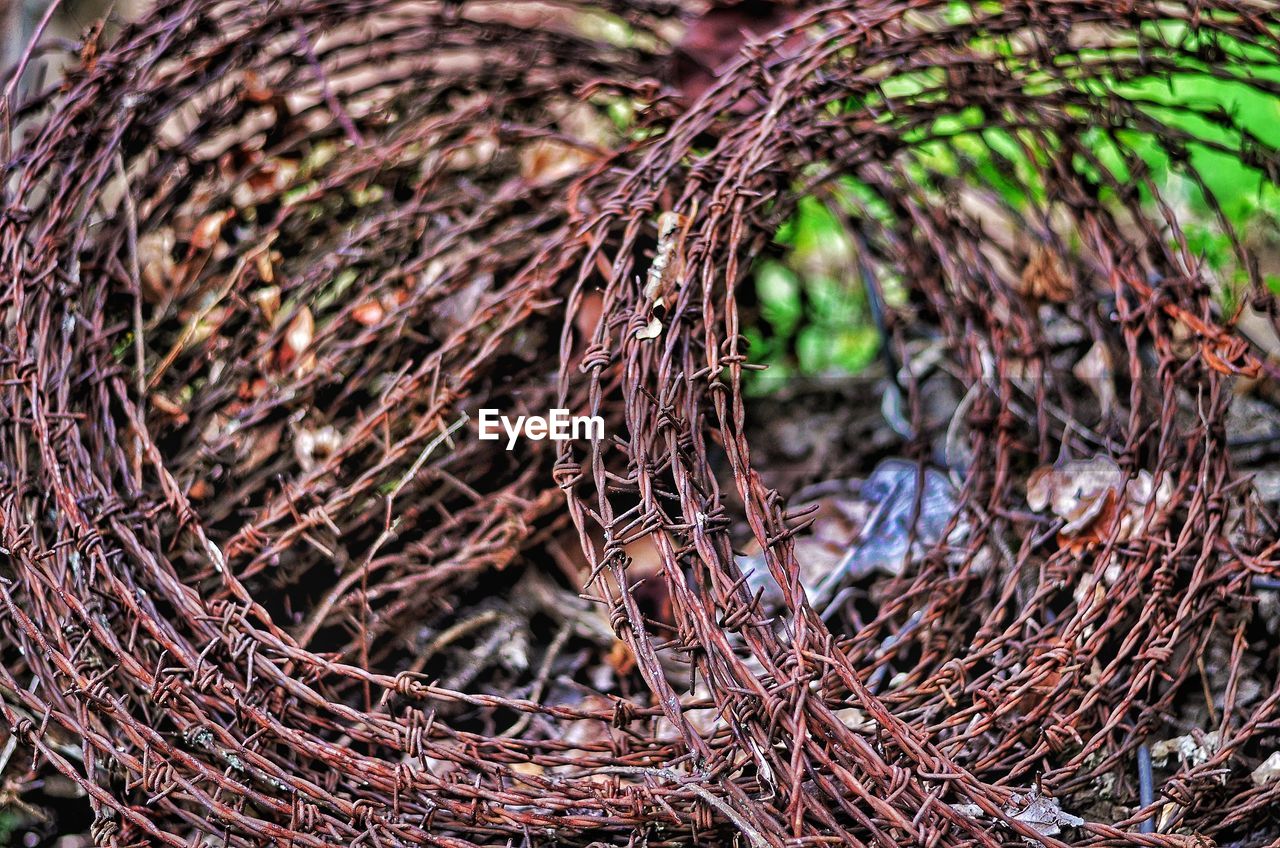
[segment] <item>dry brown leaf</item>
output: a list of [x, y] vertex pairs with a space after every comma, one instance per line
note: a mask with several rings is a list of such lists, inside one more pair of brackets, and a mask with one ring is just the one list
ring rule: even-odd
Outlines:
[[1019, 291], [1022, 295], [1030, 299], [1061, 303], [1070, 301], [1074, 293], [1074, 287], [1070, 276], [1066, 273], [1061, 260], [1056, 252], [1045, 246], [1038, 246], [1032, 252], [1030, 258], [1021, 275]]
[[250, 299], [258, 308], [265, 321], [269, 324], [273, 322], [278, 311], [281, 301], [281, 291], [278, 286], [268, 285], [254, 291], [249, 295]]
[[619, 676], [628, 674], [636, 668], [637, 662], [635, 655], [629, 646], [621, 640], [616, 640], [604, 658]]
[[654, 316], [644, 327], [636, 329], [635, 334], [635, 338], [639, 340], [647, 340], [656, 338], [661, 335], [662, 325], [661, 320]]
[[176, 280], [176, 265], [173, 254], [176, 244], [176, 238], [172, 227], [165, 226], [138, 236], [137, 252], [144, 299], [151, 303], [160, 302], [168, 293]]
[[1113, 459], [1103, 454], [1088, 459], [1068, 461], [1038, 468], [1028, 478], [1027, 501], [1032, 510], [1039, 512], [1047, 509], [1066, 521], [1059, 534], [1059, 542], [1073, 549], [1104, 540], [1115, 530], [1121, 542], [1133, 539], [1144, 529], [1145, 511], [1153, 502], [1157, 511], [1165, 506], [1172, 497], [1172, 484], [1166, 476], [1158, 489], [1150, 472], [1141, 469], [1131, 480]]
[[1101, 342], [1096, 342], [1073, 368], [1073, 374], [1091, 390], [1099, 400], [1100, 407], [1104, 412], [1115, 408], [1117, 400], [1114, 378], [1113, 360], [1109, 349]]
[[532, 762], [518, 762], [510, 765], [508, 769], [517, 774], [528, 776], [538, 777], [543, 775], [545, 771], [544, 767]]
[[180, 425], [186, 423], [188, 418], [182, 407], [163, 394], [157, 392], [153, 392], [150, 397], [151, 406], [174, 419], [176, 424]]
[[454, 147], [445, 154], [445, 164], [448, 169], [457, 172], [471, 171], [485, 166], [494, 160], [501, 146], [499, 138], [490, 130], [471, 133], [462, 145]]
[[301, 366], [304, 361], [303, 355], [310, 346], [314, 336], [315, 325], [313, 315], [308, 307], [303, 306], [298, 311], [286, 329], [277, 353], [277, 365], [282, 370], [286, 370], [296, 365]]
[[593, 338], [596, 327], [603, 313], [604, 305], [604, 296], [599, 290], [591, 290], [583, 293], [573, 318], [575, 329], [582, 340], [589, 341]]
[[247, 432], [244, 443], [240, 447], [238, 453], [238, 466], [242, 473], [255, 470], [276, 457], [278, 453], [284, 429], [283, 421], [273, 425], [254, 428]]
[[441, 336], [448, 336], [472, 319], [494, 287], [493, 274], [481, 273], [475, 275], [471, 280], [439, 301], [432, 310], [431, 323], [433, 331]]
[[258, 251], [254, 258], [255, 266], [261, 280], [269, 284], [274, 282], [274, 270], [275, 264], [281, 260], [281, 255], [278, 251], [270, 250]]
[[580, 147], [555, 139], [539, 139], [523, 148], [519, 155], [521, 176], [533, 185], [541, 185], [554, 182], [577, 174], [599, 159], [598, 156]]
[[377, 325], [383, 318], [385, 313], [381, 304], [376, 300], [369, 300], [356, 306], [352, 311], [352, 318], [362, 326], [369, 327]]
[[277, 197], [290, 186], [298, 172], [300, 163], [293, 160], [274, 158], [263, 162], [243, 179], [237, 183], [231, 194], [232, 202], [238, 208], [254, 206]]
[[208, 250], [218, 243], [223, 226], [235, 214], [228, 210], [220, 212], [210, 213], [202, 218], [197, 224], [191, 235], [191, 243], [194, 248], [201, 250]]

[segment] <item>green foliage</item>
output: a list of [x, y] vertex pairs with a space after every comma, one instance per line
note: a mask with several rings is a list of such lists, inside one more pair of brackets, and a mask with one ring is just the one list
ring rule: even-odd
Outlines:
[[[1078, 156], [1071, 166], [1099, 183], [1104, 202], [1109, 195], [1099, 166], [1123, 186], [1134, 186], [1156, 213], [1148, 179], [1178, 217], [1190, 249], [1217, 282], [1217, 299], [1226, 314], [1236, 307], [1247, 281], [1225, 223], [1252, 248], [1280, 257], [1280, 192], [1262, 170], [1264, 157], [1280, 147], [1280, 96], [1250, 85], [1251, 80], [1280, 84], [1280, 66], [1265, 52], [1218, 35], [1210, 45], [1181, 25], [1167, 25], [1142, 33], [1179, 52], [1180, 73], [1075, 82], [1069, 65], [1059, 65], [1062, 74], [1026, 73], [1026, 90], [1076, 84], [1082, 93], [1098, 98], [1120, 95], [1131, 104], [1135, 118], [1157, 120], [1164, 128], [1156, 133], [1142, 129], [1140, 120], [1126, 126], [1099, 125], [1083, 135], [1094, 161]], [[754, 281], [760, 304], [760, 325], [747, 330], [753, 360], [771, 366], [757, 375], [751, 389], [768, 392], [792, 376], [859, 372], [875, 359], [879, 344], [843, 216], [887, 215], [867, 188], [846, 177], [822, 197], [805, 197], [775, 237], [782, 257], [759, 264]], [[905, 148], [894, 164], [919, 186], [960, 178], [984, 186], [1014, 210], [1026, 210], [1047, 200], [1040, 174], [1056, 154], [1052, 137], [1026, 135], [1024, 130], [991, 128], [992, 114], [970, 105], [902, 134]], [[948, 81], [938, 68], [899, 73], [892, 69], [871, 102], [838, 102], [833, 109], [873, 110], [891, 122], [894, 102], [943, 102]], [[970, 47], [1012, 67], [1031, 68], [1006, 36], [984, 35], [979, 27]], [[942, 17], [944, 25], [965, 26], [987, 13], [983, 3], [953, 2]], [[1265, 278], [1272, 291], [1280, 294], [1280, 276]], [[1118, 51], [1137, 49], [1119, 44], [1104, 49]]]
[[13, 844], [13, 837], [20, 823], [20, 818], [18, 814], [8, 809], [0, 808], [0, 848]]
[[760, 305], [761, 325], [747, 330], [753, 360], [771, 365], [768, 371], [757, 372], [751, 387], [754, 391], [770, 391], [795, 374], [858, 373], [876, 358], [880, 339], [870, 316], [865, 292], [857, 281], [852, 242], [840, 218], [816, 197], [803, 198], [795, 215], [780, 229], [775, 241], [783, 248], [782, 259], [762, 262], [755, 273], [756, 292]]

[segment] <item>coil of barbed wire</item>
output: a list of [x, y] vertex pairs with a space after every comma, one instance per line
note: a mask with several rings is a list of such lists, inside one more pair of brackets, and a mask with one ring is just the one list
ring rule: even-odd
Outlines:
[[[1258, 641], [1252, 576], [1275, 572], [1274, 519], [1238, 476], [1223, 426], [1237, 383], [1272, 368], [1221, 312], [1168, 192], [1148, 175], [1141, 138], [1203, 187], [1192, 150], [1208, 148], [1280, 180], [1275, 149], [1209, 107], [1199, 117], [1227, 130], [1198, 137], [1122, 84], [1191, 68], [1275, 96], [1278, 85], [1251, 70], [1279, 60], [1275, 4], [1158, 4], [1089, 0], [956, 8], [954, 3], [777, 4], [722, 66], [683, 70], [707, 11], [666, 3], [300, 3], [160, 3], [112, 38], [87, 39], [66, 78], [5, 114], [15, 131], [4, 193], [3, 520], [1, 716], [37, 759], [85, 788], [104, 843], [536, 845], [1054, 844], [1184, 844], [1190, 838], [1247, 844], [1280, 792], [1228, 761], [1263, 758], [1275, 741], [1277, 654]], [[817, 198], [848, 232], [857, 284], [901, 293], [887, 334], [913, 433], [928, 416], [909, 350], [928, 327], [961, 402], [945, 430], [958, 508], [907, 569], [875, 577], [875, 613], [853, 620], [805, 585], [796, 543], [807, 520], [763, 480], [751, 446], [750, 275], [800, 203]], [[1106, 453], [1133, 483], [1105, 504], [1109, 533], [1073, 536], [1033, 509], [1028, 474], [1061, 454]], [[1138, 787], [1139, 748], [1210, 687], [1209, 656], [1219, 656], [1213, 752], [1170, 773], [1158, 804]], [[476, 415], [487, 407], [528, 415], [559, 407], [604, 420], [603, 440], [503, 444], [476, 438]], [[1055, 315], [1083, 327], [1074, 346], [1110, 352], [1119, 388], [1110, 409], [1045, 339]], [[1249, 297], [1264, 312], [1270, 299], [1244, 238], [1223, 221]], [[1073, 810], [1104, 791], [1112, 816], [1034, 818], [1026, 810]], [[1245, 666], [1272, 689], [1239, 698]], [[971, 141], [998, 137], [997, 157], [979, 161]], [[768, 575], [743, 573], [747, 543]]]

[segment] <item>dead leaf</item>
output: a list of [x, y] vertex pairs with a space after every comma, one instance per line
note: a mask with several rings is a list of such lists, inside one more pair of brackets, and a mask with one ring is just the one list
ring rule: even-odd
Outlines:
[[244, 73], [241, 81], [245, 98], [251, 102], [258, 103], [268, 103], [274, 95], [273, 90], [263, 84], [259, 75], [251, 69]]
[[637, 662], [635, 655], [628, 645], [621, 640], [616, 640], [604, 658], [611, 668], [620, 676], [625, 676], [635, 669]]
[[599, 159], [598, 156], [578, 146], [555, 139], [539, 139], [523, 148], [519, 155], [521, 176], [533, 185], [543, 185], [555, 182], [580, 172]]
[[313, 316], [309, 308], [302, 305], [286, 329], [277, 353], [277, 365], [282, 371], [297, 366], [301, 367], [305, 361], [303, 355], [312, 343], [315, 328]]
[[1063, 811], [1056, 799], [1041, 794], [1033, 788], [1029, 793], [1012, 795], [1004, 812], [1011, 820], [1026, 824], [1043, 836], [1057, 836], [1063, 827], [1079, 827], [1085, 824], [1084, 819]]
[[254, 291], [250, 295], [250, 299], [258, 308], [265, 321], [269, 324], [273, 322], [278, 311], [281, 301], [281, 291], [279, 286], [265, 286]]
[[153, 392], [150, 397], [151, 405], [156, 409], [172, 418], [177, 425], [182, 425], [188, 422], [188, 417], [182, 407], [163, 394], [157, 392]]
[[255, 265], [261, 280], [269, 284], [274, 282], [274, 267], [276, 262], [280, 261], [281, 255], [278, 251], [270, 250], [264, 250], [258, 252], [254, 258]]
[[541, 777], [545, 771], [544, 767], [532, 762], [518, 762], [508, 766], [510, 770], [514, 773], [526, 776]]
[[300, 163], [292, 159], [273, 158], [262, 162], [235, 185], [231, 195], [233, 205], [241, 209], [257, 205], [280, 196], [293, 182], [298, 172]]
[[491, 130], [472, 132], [461, 145], [451, 148], [445, 155], [445, 165], [450, 171], [461, 172], [471, 171], [485, 166], [494, 160], [500, 148], [500, 140]]
[[207, 214], [197, 224], [191, 236], [191, 243], [194, 248], [201, 250], [208, 250], [218, 243], [224, 224], [235, 214], [229, 210]]
[[1107, 539], [1114, 530], [1122, 542], [1133, 539], [1145, 529], [1145, 515], [1148, 505], [1153, 504], [1158, 513], [1172, 498], [1172, 484], [1166, 475], [1157, 489], [1150, 471], [1141, 470], [1130, 479], [1110, 456], [1098, 455], [1089, 459], [1067, 461], [1051, 466], [1042, 466], [1031, 473], [1027, 485], [1027, 501], [1032, 510], [1039, 512], [1048, 509], [1066, 522], [1059, 532], [1059, 543], [1074, 550]]
[[1047, 246], [1038, 246], [1032, 252], [1030, 258], [1021, 275], [1019, 290], [1024, 297], [1035, 300], [1063, 303], [1070, 301], [1074, 293], [1074, 286], [1057, 253]]
[[294, 437], [294, 453], [302, 470], [308, 472], [338, 451], [342, 443], [342, 437], [338, 430], [329, 424], [316, 430], [302, 429], [297, 430]]
[[635, 338], [639, 340], [646, 340], [656, 338], [660, 336], [662, 331], [662, 323], [658, 318], [654, 317], [643, 327], [635, 329]]
[[583, 293], [573, 319], [575, 328], [581, 340], [589, 342], [593, 337], [597, 325], [603, 313], [604, 305], [604, 296], [599, 290], [591, 290]]
[[655, 256], [647, 274], [643, 292], [644, 301], [649, 303], [649, 319], [645, 326], [638, 328], [634, 334], [636, 339], [645, 340], [658, 337], [662, 330], [662, 322], [666, 317], [683, 269], [683, 248], [685, 240], [694, 215], [686, 216], [670, 211], [661, 214], [658, 220], [658, 240]]
[[169, 292], [175, 281], [176, 264], [173, 255], [176, 244], [176, 238], [172, 227], [165, 226], [138, 236], [137, 251], [144, 299], [152, 303], [161, 301]]
[[[865, 480], [834, 480], [815, 484], [810, 494], [800, 493], [787, 506], [791, 514], [809, 508], [810, 527], [795, 537], [794, 546], [801, 586], [812, 604], [830, 599], [838, 585], [876, 572], [899, 576], [910, 562], [938, 543], [962, 541], [968, 530], [961, 520], [948, 536], [946, 530], [959, 509], [956, 490], [947, 475], [935, 468], [925, 468], [922, 475], [916, 463], [897, 458], [883, 459]], [[752, 593], [763, 590], [765, 603], [774, 607], [782, 602], [782, 592], [768, 569], [759, 545], [752, 541], [736, 560]], [[917, 497], [923, 475], [923, 492]]]
[[1154, 742], [1150, 748], [1152, 760], [1157, 765], [1165, 765], [1172, 756], [1180, 763], [1192, 766], [1197, 766], [1207, 762], [1220, 746], [1220, 733], [1216, 731], [1201, 734], [1198, 740], [1195, 735], [1188, 734]]
[[1106, 345], [1096, 341], [1086, 354], [1073, 368], [1073, 374], [1095, 394], [1104, 413], [1114, 409], [1117, 403], [1112, 356]]
[[[493, 275], [486, 273], [476, 275], [467, 283], [440, 300], [432, 310], [431, 325], [434, 332], [441, 336], [449, 336], [471, 319], [480, 308], [486, 295], [492, 290], [494, 283]], [[429, 265], [428, 272], [433, 271]]]
[[365, 327], [376, 326], [383, 318], [385, 313], [381, 304], [376, 300], [370, 300], [356, 306], [351, 313], [353, 320]]
[[1275, 751], [1251, 773], [1250, 777], [1255, 786], [1262, 786], [1280, 778], [1280, 751]]
[[244, 442], [240, 446], [237, 454], [239, 472], [244, 473], [255, 470], [276, 458], [284, 430], [284, 422], [277, 422], [276, 424], [262, 427], [257, 427], [247, 432]]

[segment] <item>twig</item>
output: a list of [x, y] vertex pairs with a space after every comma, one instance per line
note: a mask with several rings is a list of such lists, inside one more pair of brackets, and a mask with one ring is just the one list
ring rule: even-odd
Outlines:
[[48, 5], [43, 16], [26, 44], [24, 51], [4, 90], [2, 107], [4, 111], [3, 159], [7, 161], [11, 156], [12, 133], [12, 117], [14, 110], [14, 94], [38, 43], [61, 5], [61, 0], [53, 0]]
[[320, 64], [304, 28], [301, 23], [295, 20], [294, 29], [297, 34], [302, 51], [321, 88], [322, 95], [327, 105], [353, 144], [358, 147], [363, 147], [365, 143], [354, 122], [331, 89], [326, 74]]
[[[551, 671], [552, 665], [573, 631], [574, 622], [570, 619], [566, 619], [561, 625], [549, 646], [538, 671], [533, 688], [529, 697], [530, 701], [539, 702], [541, 698]], [[501, 738], [512, 738], [519, 735], [527, 726], [532, 719], [534, 713], [526, 712], [513, 725], [501, 734]]]
[[115, 170], [123, 186], [123, 205], [126, 216], [126, 242], [130, 276], [135, 295], [133, 307], [134, 339], [137, 372], [136, 383], [140, 404], [145, 402], [147, 387], [145, 368], [145, 352], [142, 301], [143, 294], [138, 255], [138, 231], [137, 212], [122, 155], [118, 150], [115, 157]]
[[389, 497], [392, 501], [408, 482], [415, 477], [435, 449], [443, 442], [449, 440], [451, 435], [469, 421], [469, 415], [464, 411], [457, 421], [426, 445], [423, 450], [408, 471], [401, 478], [389, 493]]
[[597, 773], [638, 775], [662, 779], [690, 789], [702, 799], [719, 811], [737, 826], [755, 848], [771, 848], [768, 841], [744, 818], [726, 802], [712, 793], [696, 781], [707, 779], [700, 775], [686, 775], [669, 768], [636, 767], [630, 766], [610, 766], [593, 770]]

